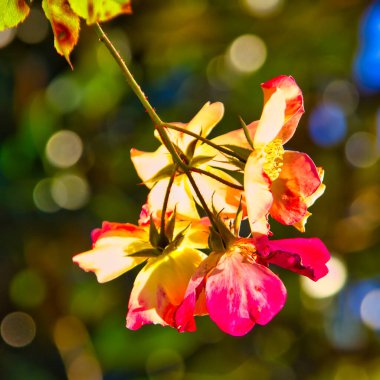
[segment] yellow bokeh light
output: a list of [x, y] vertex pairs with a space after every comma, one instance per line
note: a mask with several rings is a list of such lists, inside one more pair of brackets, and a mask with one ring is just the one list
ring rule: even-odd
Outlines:
[[244, 6], [247, 10], [250, 13], [255, 16], [262, 17], [269, 16], [280, 11], [283, 5], [284, 0], [242, 0]]
[[240, 36], [232, 42], [227, 53], [227, 60], [232, 69], [240, 73], [248, 74], [257, 71], [265, 62], [267, 55], [267, 49], [263, 40], [258, 36], [251, 34], [246, 34]]
[[58, 211], [60, 208], [54, 201], [51, 195], [51, 191], [52, 179], [46, 178], [38, 182], [34, 188], [33, 193], [33, 200], [36, 207], [43, 212], [50, 213]]
[[372, 134], [365, 132], [357, 132], [352, 135], [348, 140], [345, 146], [345, 151], [346, 157], [350, 164], [356, 167], [361, 168], [367, 168], [375, 164], [379, 157], [379, 150], [377, 144], [376, 137]]
[[346, 282], [347, 278], [347, 271], [346, 267], [342, 261], [333, 256], [327, 264], [329, 272], [326, 276], [315, 282], [310, 279], [306, 277], [300, 277], [302, 290], [308, 295], [313, 298], [324, 298], [332, 296], [341, 290]]
[[65, 209], [71, 210], [75, 210], [80, 208], [84, 206], [87, 202], [89, 197], [89, 187], [87, 182], [84, 178], [77, 175], [71, 174], [62, 174], [53, 179], [51, 190], [51, 194], [54, 201], [61, 207]]
[[62, 168], [66, 168], [71, 166], [75, 164], [80, 158], [82, 154], [83, 150], [83, 146], [82, 142], [80, 138], [75, 132], [67, 130], [60, 130], [51, 136], [47, 143], [45, 151], [46, 156], [50, 163], [57, 167]]

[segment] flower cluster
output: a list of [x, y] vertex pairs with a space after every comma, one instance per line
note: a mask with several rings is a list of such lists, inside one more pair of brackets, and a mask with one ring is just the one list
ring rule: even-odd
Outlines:
[[[238, 336], [246, 334], [256, 323], [265, 325], [283, 308], [286, 298], [286, 290], [280, 278], [269, 269], [272, 264], [306, 276], [316, 281], [328, 273], [326, 263], [331, 256], [319, 238], [271, 239], [269, 217], [285, 225], [293, 226], [303, 233], [307, 218], [312, 214], [307, 210], [324, 191], [323, 170], [316, 166], [307, 154], [283, 149], [283, 145], [292, 137], [304, 111], [302, 92], [291, 76], [279, 76], [263, 84], [264, 106], [260, 119], [249, 124], [242, 123], [242, 128], [211, 139], [206, 138], [224, 115], [223, 103], [207, 103], [188, 124], [157, 122], [155, 134], [162, 145], [153, 153], [131, 149], [131, 158], [138, 174], [150, 191], [143, 206], [138, 225], [104, 222], [102, 228], [93, 231], [93, 245], [92, 250], [76, 255], [73, 259], [83, 270], [95, 272], [99, 282], [109, 281], [141, 263], [145, 263], [135, 280], [129, 303], [126, 326], [132, 330], [151, 323], [171, 326], [182, 332], [196, 330], [195, 316], [207, 315], [226, 333]], [[240, 236], [242, 221], [251, 227], [249, 236]]]

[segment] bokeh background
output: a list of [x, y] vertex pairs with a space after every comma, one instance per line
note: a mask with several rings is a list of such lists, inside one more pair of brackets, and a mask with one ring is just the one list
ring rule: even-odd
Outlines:
[[[153, 151], [158, 146], [148, 116], [128, 88], [116, 64], [98, 40], [94, 29], [82, 24], [80, 41], [72, 57], [74, 72], [54, 50], [52, 34], [38, 1], [33, 2], [31, 15], [18, 29], [0, 32], [0, 209], [1, 231], [0, 268], [0, 378], [8, 380], [39, 380], [68, 379], [73, 380], [176, 379], [380, 380], [380, 174], [379, 169], [380, 97], [380, 2], [357, 0], [169, 0], [165, 1], [135, 0], [133, 15], [119, 18], [103, 26], [130, 66], [158, 113], [164, 120], [188, 122], [207, 100], [224, 102], [227, 114], [216, 130], [217, 134], [239, 127], [238, 114], [248, 122], [259, 118], [262, 106], [262, 96], [259, 84], [280, 74], [292, 75], [303, 90], [306, 112], [294, 137], [286, 147], [307, 152], [325, 171], [326, 194], [313, 206], [305, 235], [321, 237], [332, 253], [329, 275], [314, 286], [293, 273], [279, 272], [288, 290], [287, 305], [267, 327], [256, 326], [247, 336], [238, 338], [225, 335], [205, 317], [198, 320], [198, 332], [186, 334], [158, 326], [146, 326], [138, 331], [128, 331], [124, 326], [129, 294], [136, 270], [108, 283], [99, 285], [93, 274], [84, 272], [72, 264], [71, 256], [91, 248], [90, 232], [104, 220], [136, 223], [146, 193], [129, 160], [130, 147]], [[296, 230], [273, 224], [272, 228], [277, 238], [301, 236]]]

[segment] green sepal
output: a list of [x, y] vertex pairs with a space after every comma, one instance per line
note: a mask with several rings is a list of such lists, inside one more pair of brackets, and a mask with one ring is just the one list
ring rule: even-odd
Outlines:
[[128, 255], [128, 257], [148, 257], [146, 258], [152, 257], [156, 257], [160, 255], [161, 253], [158, 249], [154, 248], [147, 248]]
[[250, 135], [250, 133], [247, 126], [241, 117], [239, 117], [240, 122], [245, 135], [246, 139], [248, 143], [251, 147], [253, 150], [254, 148], [254, 147], [252, 139]]
[[198, 142], [198, 141], [195, 137], [194, 140], [191, 141], [187, 148], [185, 153], [187, 158], [190, 160], [193, 158], [196, 146]]
[[222, 146], [229, 149], [233, 152], [237, 154], [243, 159], [247, 162], [249, 155], [253, 152], [249, 149], [243, 148], [238, 146], [229, 144], [226, 144]]
[[234, 232], [235, 236], [238, 236], [242, 219], [243, 210], [242, 209], [242, 198], [240, 198], [238, 209], [237, 209], [235, 217], [233, 224]]
[[174, 230], [175, 226], [176, 218], [176, 206], [171, 216], [168, 219], [167, 224], [166, 222], [165, 233], [167, 238], [170, 243], [173, 239]]
[[163, 253], [167, 254], [177, 249], [182, 243], [185, 237], [186, 232], [189, 228], [191, 224], [191, 223], [187, 226], [175, 236], [175, 237], [167, 246], [164, 250]]
[[195, 167], [202, 164], [206, 163], [213, 159], [215, 156], [216, 155], [212, 156], [203, 155], [199, 156], [198, 156], [191, 160], [190, 166], [195, 166]]
[[154, 223], [152, 216], [151, 214], [150, 219], [150, 223], [149, 236], [149, 240], [151, 244], [154, 247], [159, 247], [160, 235], [157, 228]]
[[171, 176], [173, 173], [175, 166], [174, 164], [169, 164], [160, 170], [152, 177], [146, 181], [144, 182], [149, 183], [155, 183], [166, 178], [171, 177]]
[[210, 233], [208, 239], [208, 245], [212, 252], [220, 252], [225, 251], [225, 248], [223, 240], [220, 234], [212, 227], [210, 227]]

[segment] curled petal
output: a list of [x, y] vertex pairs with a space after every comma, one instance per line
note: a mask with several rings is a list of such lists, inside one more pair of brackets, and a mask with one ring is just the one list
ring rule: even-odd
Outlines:
[[271, 182], [263, 170], [260, 154], [255, 151], [252, 152], [247, 161], [244, 172], [244, 185], [248, 216], [251, 226], [252, 231], [256, 231], [257, 229], [255, 225], [259, 224], [265, 235], [266, 217], [272, 205], [273, 197], [270, 188]]
[[330, 258], [330, 254], [325, 246], [319, 238], [296, 238], [294, 239], [290, 239], [274, 240], [268, 241], [268, 246], [271, 253], [266, 260], [271, 263], [308, 277], [315, 281], [316, 281], [328, 273], [328, 269], [325, 264]]
[[303, 219], [306, 214], [308, 205], [312, 198], [308, 201], [307, 199], [313, 195], [317, 191], [321, 184], [321, 180], [317, 169], [314, 163], [309, 156], [304, 153], [289, 151], [285, 151], [283, 158], [283, 165], [279, 176], [272, 184], [271, 188], [273, 196], [273, 203], [270, 212], [271, 216], [278, 221], [286, 225], [291, 225], [296, 223]]
[[145, 267], [140, 271], [135, 280], [131, 294], [129, 304], [129, 310], [127, 316], [127, 328], [135, 330], [146, 324], [157, 324], [174, 326], [174, 314], [178, 306], [183, 300], [189, 280], [202, 260], [206, 257], [202, 252], [188, 248], [183, 248], [157, 258], [150, 259]]
[[147, 259], [143, 257], [131, 257], [127, 255], [127, 251], [132, 251], [132, 246], [134, 252], [152, 247], [148, 243], [132, 237], [111, 236], [109, 237], [103, 237], [97, 240], [95, 247], [91, 250], [77, 255], [73, 257], [73, 262], [79, 265], [84, 270], [94, 272], [97, 278], [98, 282], [102, 283], [112, 280], [117, 277], [133, 268]]
[[166, 167], [169, 167], [172, 163], [171, 155], [164, 146], [160, 146], [155, 152], [148, 152], [140, 151], [136, 149], [132, 148], [130, 153], [131, 155], [131, 159], [135, 167], [137, 173], [147, 187], [150, 188], [154, 185], [155, 181], [151, 180], [160, 172]]
[[237, 252], [223, 255], [216, 267], [209, 275], [206, 284], [206, 297], [207, 309], [212, 320], [225, 332], [232, 335], [239, 336], [244, 335], [249, 332], [256, 323], [263, 325], [268, 323], [283, 307], [286, 299], [286, 290], [282, 282], [276, 275], [263, 265], [246, 261], [240, 253]]
[[291, 76], [281, 75], [266, 82], [261, 85], [264, 93], [264, 104], [270, 101], [272, 96], [280, 89], [285, 97], [285, 101], [286, 105], [283, 125], [276, 137], [281, 139], [284, 145], [293, 135], [300, 119], [304, 111], [302, 91]]

